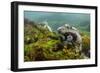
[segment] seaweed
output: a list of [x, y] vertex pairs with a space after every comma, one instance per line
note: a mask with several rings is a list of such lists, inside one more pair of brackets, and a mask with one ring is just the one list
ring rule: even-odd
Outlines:
[[24, 60], [25, 62], [32, 61], [41, 61], [56, 60], [68, 60], [72, 59], [70, 60], [77, 59], [85, 59], [86, 57], [88, 58], [90, 57], [89, 53], [90, 49], [90, 40], [89, 36], [84, 34], [84, 33], [81, 32], [82, 36], [82, 41], [83, 41], [82, 43], [83, 47], [82, 45], [83, 50], [78, 52], [75, 51], [75, 47], [72, 47], [72, 45], [63, 45], [62, 41], [61, 41], [59, 36], [61, 36], [56, 32], [51, 32], [48, 30], [44, 28], [40, 25], [37, 23], [28, 23], [30, 24], [25, 24], [24, 27]]

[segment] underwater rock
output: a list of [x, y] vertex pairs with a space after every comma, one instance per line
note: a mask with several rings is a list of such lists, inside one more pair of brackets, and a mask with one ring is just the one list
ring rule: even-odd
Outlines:
[[[81, 45], [82, 43], [80, 42], [83, 42], [87, 44], [86, 41], [82, 41], [81, 38], [81, 37], [78, 30], [74, 27], [70, 26], [66, 24], [58, 28], [58, 32], [60, 33], [54, 32], [56, 31], [51, 31], [51, 27], [49, 30], [50, 25], [49, 27], [47, 22], [43, 22], [45, 23], [36, 23], [29, 25], [25, 25], [25, 31], [24, 36], [25, 34], [24, 43], [25, 41], [25, 45], [24, 49], [25, 47], [24, 53], [25, 51], [24, 55], [25, 54], [24, 58], [25, 60], [23, 61], [39, 61], [54, 60], [60, 60], [75, 59], [82, 59], [85, 57], [83, 56], [87, 57], [89, 53], [86, 53], [87, 56], [84, 55], [85, 54], [81, 55], [80, 53], [81, 49], [80, 51]], [[82, 45], [83, 47], [87, 46], [86, 47], [89, 45]], [[83, 49], [82, 53], [84, 51]]]

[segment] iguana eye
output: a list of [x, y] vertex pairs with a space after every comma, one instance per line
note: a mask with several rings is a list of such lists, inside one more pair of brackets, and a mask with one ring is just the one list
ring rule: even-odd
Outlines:
[[67, 41], [72, 41], [73, 40], [73, 36], [72, 35], [68, 35], [67, 37]]

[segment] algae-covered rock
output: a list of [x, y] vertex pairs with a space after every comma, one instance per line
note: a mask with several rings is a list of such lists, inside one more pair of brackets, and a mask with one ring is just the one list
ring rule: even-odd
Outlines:
[[[26, 24], [24, 27], [24, 59], [25, 63], [27, 61], [40, 61], [55, 60], [62, 60], [77, 59], [84, 59], [84, 56], [80, 54], [82, 53], [80, 51], [78, 52], [75, 51], [76, 48], [71, 46], [63, 45], [63, 44], [59, 36], [61, 35], [55, 32], [52, 32], [44, 28], [42, 28], [42, 26], [37, 23], [29, 23], [31, 24]], [[87, 37], [83, 36], [82, 38], [83, 42], [81, 43], [83, 43], [83, 47], [84, 49], [88, 49], [90, 48], [89, 45], [90, 44], [89, 41], [89, 37]]]

